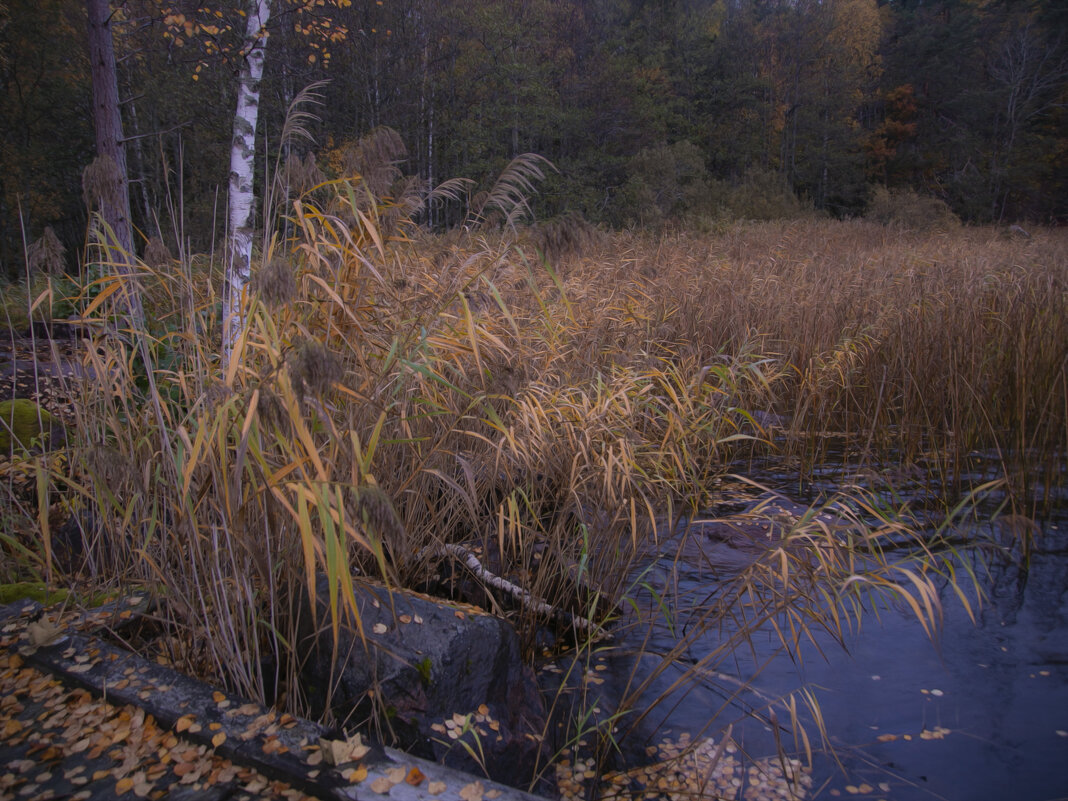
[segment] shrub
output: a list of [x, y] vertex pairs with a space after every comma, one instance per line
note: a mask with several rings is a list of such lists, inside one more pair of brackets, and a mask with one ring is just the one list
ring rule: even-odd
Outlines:
[[710, 207], [710, 185], [701, 150], [689, 141], [682, 141], [674, 144], [642, 149], [628, 164], [628, 178], [622, 193], [623, 217], [629, 221], [653, 227], [708, 212]]
[[736, 219], [767, 221], [779, 219], [793, 219], [810, 215], [811, 211], [785, 184], [781, 176], [774, 171], [761, 168], [753, 168], [748, 171], [742, 183], [728, 193], [727, 210], [730, 216]]
[[952, 230], [960, 225], [960, 221], [945, 202], [937, 198], [921, 195], [910, 189], [890, 189], [880, 186], [875, 189], [866, 214], [867, 218], [885, 225], [898, 227], [917, 231]]

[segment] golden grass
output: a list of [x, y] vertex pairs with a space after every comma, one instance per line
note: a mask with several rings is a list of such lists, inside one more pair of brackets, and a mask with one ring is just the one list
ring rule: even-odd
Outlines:
[[[84, 355], [95, 376], [77, 410], [77, 438], [61, 465], [54, 455], [37, 456], [37, 488], [29, 495], [6, 481], [4, 547], [29, 573], [50, 571], [49, 511], [61, 505], [84, 522], [87, 562], [78, 568], [84, 581], [145, 583], [161, 598], [161, 615], [182, 644], [169, 657], [255, 698], [282, 698], [293, 711], [303, 712], [294, 646], [298, 611], [318, 569], [329, 574], [332, 627], [355, 615], [352, 572], [411, 587], [434, 585], [446, 542], [476, 543], [498, 572], [559, 607], [603, 621], [625, 597], [659, 524], [702, 509], [714, 492], [715, 481], [751, 455], [777, 454], [807, 469], [828, 456], [831, 442], [874, 461], [920, 462], [945, 476], [947, 509], [971, 487], [953, 487], [975, 448], [999, 448], [1013, 497], [1024, 508], [1041, 465], [1052, 480], [1068, 446], [1068, 236], [1056, 230], [1016, 243], [983, 228], [916, 236], [867, 223], [813, 221], [740, 225], [716, 236], [591, 236], [583, 251], [546, 264], [529, 244], [537, 233], [383, 236], [379, 212], [337, 183], [295, 203], [290, 241], [275, 241], [263, 257], [264, 277], [249, 305], [249, 324], [225, 373], [220, 366], [213, 281], [189, 264], [142, 272], [153, 330], [98, 337]], [[709, 627], [735, 614], [744, 633], [771, 624], [792, 650], [820, 626], [839, 634], [860, 611], [868, 590], [900, 596], [932, 634], [938, 626], [934, 582], [948, 577], [943, 542], [930, 543], [903, 509], [889, 515], [861, 496], [858, 514], [884, 522], [846, 541], [809, 519], [725, 591], [734, 601], [709, 613]], [[106, 279], [94, 287], [93, 315], [105, 323], [121, 320]], [[544, 619], [528, 607], [511, 610], [529, 654]], [[916, 561], [893, 565], [881, 547], [907, 531]]]

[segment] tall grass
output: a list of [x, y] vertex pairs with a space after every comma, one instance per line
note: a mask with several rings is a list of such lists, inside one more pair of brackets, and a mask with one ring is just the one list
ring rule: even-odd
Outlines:
[[[159, 597], [160, 647], [175, 664], [300, 713], [305, 710], [299, 682], [298, 613], [321, 570], [329, 577], [330, 627], [357, 623], [352, 581], [375, 576], [395, 586], [442, 589], [449, 542], [476, 546], [496, 572], [562, 610], [603, 622], [615, 614], [665, 527], [714, 501], [716, 481], [751, 456], [796, 457], [806, 469], [830, 456], [832, 442], [857, 455], [917, 462], [942, 472], [950, 491], [976, 448], [998, 448], [1015, 499], [1029, 499], [1037, 464], [1053, 479], [1066, 447], [1068, 300], [1064, 235], [1050, 231], [1024, 243], [1002, 241], [984, 229], [913, 237], [866, 223], [803, 222], [739, 226], [718, 237], [599, 237], [549, 263], [530, 244], [538, 233], [480, 231], [432, 237], [405, 223], [391, 198], [369, 195], [355, 175], [292, 198], [282, 238], [266, 241], [248, 302], [248, 324], [225, 371], [220, 364], [216, 265], [190, 257], [161, 269], [140, 265], [150, 330], [96, 335], [83, 352], [92, 380], [80, 390], [68, 453], [19, 457], [4, 469], [39, 476], [32, 494], [7, 481], [4, 514], [17, 524], [3, 544], [30, 571], [48, 569], [54, 534], [48, 511], [63, 507], [80, 526], [84, 561], [67, 566], [85, 582], [143, 584]], [[903, 598], [928, 630], [937, 628], [937, 580], [959, 581], [917, 522], [861, 496], [849, 537], [806, 519], [737, 578], [699, 627], [709, 629], [734, 614], [739, 633], [694, 670], [713, 670], [755, 630], [772, 626], [792, 652], [820, 626], [839, 636], [871, 588]], [[96, 281], [84, 316], [106, 333], [122, 277]], [[497, 610], [514, 618], [528, 655], [535, 654], [539, 630], [561, 622], [524, 605]], [[904, 537], [915, 546], [914, 563], [902, 563], [885, 545]]]

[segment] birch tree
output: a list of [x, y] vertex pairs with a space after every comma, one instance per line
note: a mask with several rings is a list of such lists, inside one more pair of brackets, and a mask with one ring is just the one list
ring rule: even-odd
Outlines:
[[[236, 67], [237, 87], [230, 153], [225, 273], [223, 291], [222, 357], [225, 365], [229, 362], [236, 342], [245, 324], [245, 294], [252, 270], [252, 251], [256, 222], [254, 187], [256, 135], [260, 104], [260, 85], [263, 77], [269, 24], [291, 24], [316, 52], [312, 60], [330, 61], [330, 45], [346, 38], [349, 31], [327, 11], [351, 5], [351, 0], [244, 0], [234, 16], [232, 9], [196, 4], [184, 11], [179, 7], [165, 6], [162, 10], [165, 35], [178, 46], [187, 43], [201, 47], [202, 57], [193, 78], [219, 58]], [[243, 32], [237, 22], [243, 19]]]
[[257, 123], [267, 35], [266, 28], [271, 12], [270, 0], [249, 0], [247, 7], [247, 23], [242, 51], [244, 55], [238, 75], [237, 100], [231, 144], [227, 241], [227, 261], [224, 282], [223, 361], [228, 364], [235, 343], [244, 325], [244, 292], [250, 278], [254, 224], [254, 197], [253, 188], [256, 127]]

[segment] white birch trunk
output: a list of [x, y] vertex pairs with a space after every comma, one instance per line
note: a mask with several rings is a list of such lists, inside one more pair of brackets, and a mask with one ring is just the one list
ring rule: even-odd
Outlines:
[[229, 362], [232, 350], [245, 324], [244, 291], [250, 277], [252, 250], [254, 201], [253, 178], [255, 147], [255, 133], [258, 115], [260, 84], [263, 72], [266, 33], [265, 28], [270, 16], [270, 0], [248, 0], [247, 9], [248, 18], [244, 47], [246, 55], [239, 74], [237, 104], [234, 120], [229, 184], [228, 255], [224, 285], [223, 358], [224, 364]]

